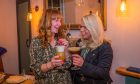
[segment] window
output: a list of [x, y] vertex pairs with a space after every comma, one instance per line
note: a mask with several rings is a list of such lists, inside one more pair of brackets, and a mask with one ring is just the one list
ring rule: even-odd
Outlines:
[[64, 1], [62, 0], [48, 0], [48, 8], [51, 9], [56, 9], [60, 11], [63, 16], [64, 14], [64, 9], [63, 11], [64, 7], [63, 8], [64, 4]]

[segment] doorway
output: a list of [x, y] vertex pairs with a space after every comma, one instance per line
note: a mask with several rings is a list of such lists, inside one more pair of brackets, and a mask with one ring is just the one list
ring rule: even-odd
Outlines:
[[24, 72], [27, 73], [30, 71], [30, 67], [28, 66], [30, 66], [30, 62], [29, 49], [31, 38], [31, 23], [27, 21], [26, 16], [27, 18], [27, 14], [30, 10], [30, 0], [16, 0], [17, 10], [17, 24], [18, 40], [18, 47], [19, 51], [18, 49], [19, 53], [18, 51], [19, 57], [19, 72], [22, 73]]

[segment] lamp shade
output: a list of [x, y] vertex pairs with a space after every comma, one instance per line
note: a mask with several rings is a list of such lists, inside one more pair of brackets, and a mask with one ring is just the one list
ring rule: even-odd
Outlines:
[[123, 15], [127, 15], [128, 13], [128, 9], [127, 5], [126, 0], [121, 0], [120, 8], [119, 9], [121, 14]]

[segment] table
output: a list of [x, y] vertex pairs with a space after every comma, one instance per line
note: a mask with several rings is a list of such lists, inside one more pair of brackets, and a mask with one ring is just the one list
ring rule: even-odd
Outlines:
[[[34, 80], [29, 79], [27, 80], [26, 80], [19, 84], [34, 84]], [[15, 76], [10, 74], [5, 74], [6, 76], [4, 78], [3, 82], [1, 83], [0, 84], [8, 84], [10, 83], [6, 83], [6, 79], [10, 77], [8, 76]], [[20, 75], [20, 74], [19, 73], [19, 75]]]

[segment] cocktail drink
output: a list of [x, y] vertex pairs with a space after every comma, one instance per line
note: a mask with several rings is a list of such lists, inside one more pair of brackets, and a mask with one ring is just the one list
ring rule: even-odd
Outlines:
[[56, 53], [59, 57], [59, 61], [60, 60], [64, 61], [65, 60], [65, 56], [64, 49], [65, 51], [65, 46], [59, 45], [57, 46], [56, 47]]
[[[71, 54], [80, 54], [80, 47], [69, 47], [68, 50], [70, 53]], [[76, 70], [80, 69], [76, 66], [75, 66], [70, 69], [74, 70]], [[73, 59], [75, 57], [72, 57], [72, 61]]]
[[68, 50], [71, 54], [79, 54], [80, 50], [80, 47], [69, 47]]

